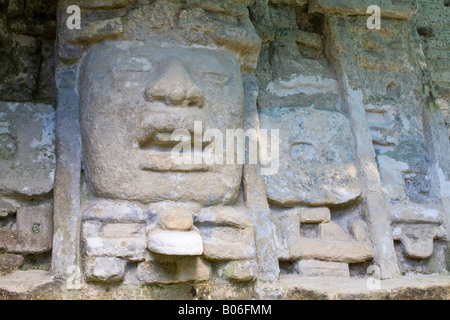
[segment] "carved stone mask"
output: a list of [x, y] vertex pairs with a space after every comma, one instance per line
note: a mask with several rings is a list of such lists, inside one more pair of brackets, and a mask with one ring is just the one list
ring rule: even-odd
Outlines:
[[170, 141], [172, 132], [177, 129], [185, 129], [193, 134], [194, 121], [202, 121], [203, 131], [209, 128], [219, 129], [225, 134], [225, 129], [243, 128], [244, 94], [240, 70], [234, 54], [216, 49], [184, 47], [163, 47], [145, 43], [131, 42], [104, 43], [91, 47], [82, 65], [80, 94], [82, 139], [84, 152], [84, 164], [89, 188], [98, 197], [154, 202], [166, 200], [177, 201], [192, 201], [207, 205], [230, 203], [235, 198], [239, 189], [242, 169], [240, 165], [175, 165], [171, 160], [171, 151], [177, 142]]

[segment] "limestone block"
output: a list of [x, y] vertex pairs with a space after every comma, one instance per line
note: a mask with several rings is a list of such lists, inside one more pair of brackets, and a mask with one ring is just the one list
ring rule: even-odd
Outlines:
[[0, 218], [5, 217], [6, 217], [15, 213], [16, 211], [15, 207], [11, 204], [5, 201], [0, 200]]
[[162, 213], [159, 218], [159, 223], [162, 229], [184, 231], [188, 231], [192, 228], [193, 224], [193, 220], [192, 213], [187, 210], [182, 210], [184, 211], [180, 211], [166, 212]]
[[203, 259], [199, 257], [183, 257], [176, 261], [178, 272], [177, 278], [180, 282], [193, 281], [205, 281], [209, 279], [211, 275], [211, 266]]
[[109, 9], [116, 8], [125, 7], [130, 4], [133, 0], [80, 0], [82, 1], [78, 1], [77, 5], [81, 8], [90, 9]]
[[145, 284], [150, 284], [154, 283], [167, 284], [174, 283], [178, 282], [177, 275], [177, 267], [175, 262], [159, 263], [155, 261], [146, 261], [138, 264], [137, 270], [136, 271], [138, 280]]
[[16, 221], [12, 229], [0, 229], [0, 248], [8, 252], [30, 254], [47, 252], [52, 249], [53, 229], [53, 206], [49, 204], [33, 207], [22, 207], [17, 210]]
[[298, 245], [299, 258], [306, 259], [314, 259], [339, 262], [353, 263], [366, 261], [372, 258], [372, 250], [369, 245], [355, 241], [342, 241], [324, 240], [316, 238], [302, 238]]
[[391, 220], [396, 223], [425, 224], [441, 224], [443, 221], [443, 217], [442, 210], [439, 206], [430, 204], [423, 204], [408, 202], [400, 202], [398, 203], [390, 203], [388, 207], [390, 214]]
[[300, 240], [300, 218], [298, 214], [294, 214], [287, 212], [279, 213], [281, 212], [276, 212], [276, 213], [272, 211], [271, 218], [272, 222], [276, 228], [277, 242], [277, 247], [278, 258], [281, 260], [290, 260], [294, 258], [299, 256], [298, 248], [299, 250], [298, 244]]
[[49, 251], [52, 247], [53, 233], [53, 205], [49, 204], [33, 207], [23, 207], [17, 210], [15, 229], [22, 241], [19, 245], [21, 248], [20, 252], [27, 253], [37, 253]]
[[409, 1], [401, 2], [378, 0], [348, 0], [344, 2], [337, 0], [313, 0], [309, 2], [309, 12], [313, 13], [317, 12], [330, 14], [349, 15], [355, 15], [370, 16], [367, 12], [367, 8], [372, 5], [377, 5], [381, 7], [383, 16], [387, 18], [410, 20], [413, 15], [417, 12], [417, 3]]
[[323, 49], [323, 41], [322, 37], [318, 34], [309, 32], [301, 31], [303, 30], [298, 30], [297, 33], [297, 43], [301, 46], [303, 46], [315, 49], [322, 51]]
[[300, 213], [300, 223], [326, 223], [330, 221], [331, 217], [329, 208], [325, 207], [312, 208], [310, 207], [302, 207]]
[[306, 5], [308, 1], [306, 0], [270, 0], [269, 2], [272, 4], [279, 5], [295, 6], [299, 6], [298, 7]]
[[116, 238], [103, 238], [96, 236], [98, 237], [88, 237], [84, 238], [84, 248], [87, 256], [101, 256], [116, 257], [130, 260], [131, 261], [143, 261], [145, 258], [145, 253], [147, 246], [145, 236], [138, 237]]
[[349, 241], [353, 240], [351, 238], [338, 224], [333, 221], [330, 221], [326, 223], [321, 223], [319, 226], [319, 236], [321, 239], [328, 240], [345, 241]]
[[148, 247], [150, 251], [157, 253], [166, 255], [189, 256], [201, 255], [203, 252], [203, 247], [202, 238], [196, 231], [182, 231], [168, 230], [154, 229], [149, 232], [148, 237]]
[[113, 224], [105, 224], [102, 228], [101, 233], [100, 233], [102, 237], [110, 238], [131, 237], [138, 236], [142, 236], [144, 232], [144, 226], [140, 224], [134, 223], [117, 223]]
[[255, 255], [255, 249], [254, 228], [246, 210], [241, 208], [224, 207], [220, 206], [216, 206], [202, 209], [196, 217], [195, 222], [201, 232], [203, 240], [204, 252], [205, 257], [214, 260], [225, 260], [252, 259]]
[[199, 226], [203, 238], [204, 254], [206, 258], [213, 260], [228, 260], [249, 259], [253, 259], [255, 256], [255, 244], [253, 228], [245, 228], [243, 229], [231, 227], [219, 226], [210, 227], [206, 226]]
[[323, 261], [315, 260], [301, 260], [296, 262], [294, 266], [294, 270], [300, 275], [304, 277], [338, 277], [349, 278], [350, 276], [349, 267], [348, 263], [336, 262]]
[[0, 102], [0, 170], [1, 174], [0, 185], [0, 190], [3, 194], [32, 196], [47, 194], [53, 189], [53, 185], [55, 169], [55, 109], [50, 105], [27, 103]]
[[95, 220], [105, 222], [143, 222], [147, 220], [148, 214], [143, 212], [140, 207], [137, 206], [128, 202], [110, 201], [103, 200], [105, 201], [96, 201], [91, 203], [87, 203], [84, 210], [83, 215], [83, 221], [91, 220]]
[[409, 168], [408, 164], [391, 158], [385, 155], [380, 155], [377, 157], [377, 161], [383, 188], [386, 195], [389, 199], [397, 201], [407, 200], [406, 187], [403, 172], [407, 171]]
[[82, 234], [83, 238], [93, 237], [112, 238], [142, 237], [145, 237], [145, 226], [141, 224], [135, 223], [104, 223], [96, 221], [84, 221], [82, 224]]
[[85, 270], [86, 281], [97, 281], [109, 283], [122, 281], [125, 275], [125, 271], [126, 261], [118, 258], [110, 257], [89, 257], [86, 262]]
[[221, 226], [227, 226], [240, 228], [253, 227], [253, 224], [248, 216], [248, 212], [240, 208], [227, 207], [221, 206], [215, 206], [211, 207], [204, 208], [196, 215], [195, 220], [195, 224], [205, 224]]
[[24, 257], [20, 255], [10, 254], [0, 254], [0, 272], [2, 271], [6, 271], [18, 268], [22, 265], [24, 261]]
[[137, 276], [140, 281], [145, 284], [160, 283], [165, 284], [192, 281], [204, 281], [209, 279], [211, 274], [211, 266], [202, 259], [198, 257], [184, 257], [182, 258], [178, 258], [174, 260], [161, 262], [156, 260], [152, 261], [147, 261], [140, 263], [137, 268]]
[[369, 242], [370, 244], [370, 235], [368, 231], [369, 230], [367, 224], [362, 220], [355, 220], [350, 226], [350, 230], [352, 234], [354, 239], [359, 242]]
[[240, 260], [236, 261], [232, 261], [227, 263], [223, 270], [219, 272], [227, 278], [233, 281], [240, 282], [246, 282], [256, 280], [258, 273], [258, 268], [257, 263], [253, 260]]
[[122, 22], [120, 18], [109, 19], [96, 21], [89, 21], [85, 23], [83, 19], [81, 21], [81, 29], [76, 32], [67, 28], [60, 28], [60, 37], [65, 40], [68, 44], [75, 45], [80, 45], [88, 43], [93, 44], [105, 40], [109, 39], [109, 40], [119, 37], [123, 32], [123, 26]]
[[260, 115], [261, 129], [279, 129], [281, 138], [279, 144], [280, 164], [278, 174], [264, 177], [266, 182], [267, 194], [270, 202], [284, 206], [289, 206], [305, 204], [317, 206], [322, 205], [346, 203], [358, 197], [361, 193], [355, 163], [354, 144], [349, 121], [342, 113], [303, 108], [265, 108]]
[[243, 1], [225, 1], [219, 2], [212, 0], [187, 0], [187, 4], [192, 6], [199, 7], [207, 11], [216, 13], [221, 14], [230, 15], [238, 18], [248, 16], [248, 11], [247, 6], [251, 2], [247, 0]]
[[424, 260], [429, 258], [432, 256], [434, 248], [434, 239], [445, 237], [445, 232], [443, 228], [435, 225], [419, 224], [402, 224], [394, 227], [393, 232], [393, 236], [394, 240], [400, 240], [403, 245], [405, 256], [412, 259], [419, 260]]

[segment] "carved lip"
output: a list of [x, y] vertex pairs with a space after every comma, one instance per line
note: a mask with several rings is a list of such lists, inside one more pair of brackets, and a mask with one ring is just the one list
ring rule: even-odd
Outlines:
[[[194, 114], [184, 115], [182, 111], [177, 114], [169, 114], [161, 113], [145, 115], [141, 124], [142, 134], [138, 139], [139, 148], [143, 151], [143, 155], [140, 160], [140, 169], [145, 171], [166, 172], [203, 172], [210, 171], [212, 167], [203, 162], [202, 154], [205, 148], [210, 142], [202, 142], [199, 148], [195, 148], [194, 141], [194, 121], [202, 121], [202, 127], [206, 127], [207, 123], [205, 117]], [[172, 149], [181, 142], [172, 140], [172, 133], [178, 129], [185, 129], [190, 133], [191, 143], [191, 155], [184, 154], [184, 156], [190, 156], [190, 160], [179, 164], [174, 162], [172, 158]], [[194, 161], [195, 158], [202, 159], [200, 163]], [[202, 128], [202, 137], [206, 128]]]

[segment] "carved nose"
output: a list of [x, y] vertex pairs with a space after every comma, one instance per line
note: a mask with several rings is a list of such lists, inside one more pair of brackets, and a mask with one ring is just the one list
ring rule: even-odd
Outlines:
[[194, 83], [185, 65], [178, 59], [171, 58], [164, 61], [156, 71], [151, 81], [145, 89], [145, 96], [147, 100], [152, 102], [157, 101], [163, 102], [168, 105], [183, 107], [203, 107], [204, 97], [202, 90]]

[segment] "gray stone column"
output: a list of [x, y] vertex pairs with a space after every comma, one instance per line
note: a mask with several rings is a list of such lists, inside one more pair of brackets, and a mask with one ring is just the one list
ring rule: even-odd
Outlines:
[[68, 276], [67, 272], [75, 271], [72, 266], [77, 266], [80, 232], [81, 212], [80, 208], [81, 198], [80, 192], [81, 158], [81, 141], [79, 121], [79, 107], [76, 83], [78, 64], [69, 67], [61, 65], [57, 70], [58, 102], [56, 120], [56, 162], [54, 196], [54, 233], [51, 271], [57, 278], [64, 278]]
[[[250, 217], [255, 227], [256, 253], [259, 270], [259, 280], [263, 282], [271, 282], [277, 280], [280, 272], [279, 267], [277, 251], [275, 240], [275, 232], [270, 219], [270, 211], [268, 203], [264, 181], [260, 173], [260, 166], [256, 164], [245, 164], [243, 172], [243, 181], [245, 202], [250, 211]], [[246, 98], [246, 120], [244, 125], [245, 130], [252, 129], [258, 130], [259, 124], [256, 101], [258, 94], [258, 87], [256, 77], [252, 75], [244, 75], [244, 86]]]

